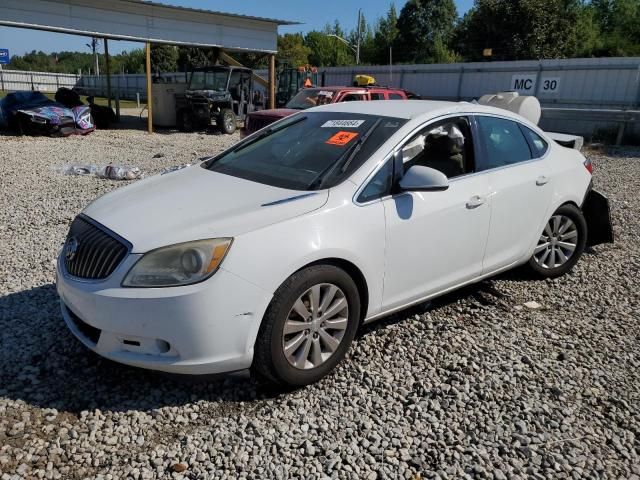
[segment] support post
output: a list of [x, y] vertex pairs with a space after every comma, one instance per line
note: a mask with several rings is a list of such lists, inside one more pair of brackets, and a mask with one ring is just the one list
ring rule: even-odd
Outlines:
[[269, 100], [269, 109], [275, 109], [276, 105], [275, 103], [276, 89], [276, 84], [275, 63], [276, 57], [274, 53], [269, 56], [269, 86], [268, 90]]
[[147, 125], [149, 134], [153, 133], [152, 106], [153, 101], [152, 94], [151, 62], [151, 54], [150, 56], [151, 43], [147, 41], [146, 46], [146, 75], [147, 97], [147, 102], [148, 120]]
[[110, 68], [110, 59], [108, 47], [108, 39], [104, 37], [103, 43], [104, 42], [105, 59], [106, 67], [106, 74], [107, 90], [108, 106], [110, 110], [112, 107], [112, 99], [111, 101], [112, 95], [111, 87]]
[[4, 76], [2, 68], [2, 65], [0, 65], [0, 89], [1, 91], [5, 91]]

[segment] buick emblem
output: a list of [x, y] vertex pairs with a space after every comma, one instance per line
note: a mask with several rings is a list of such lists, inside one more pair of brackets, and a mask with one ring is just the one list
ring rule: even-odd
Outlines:
[[66, 241], [64, 251], [65, 257], [67, 261], [72, 261], [76, 255], [79, 245], [77, 240], [75, 237], [71, 237]]

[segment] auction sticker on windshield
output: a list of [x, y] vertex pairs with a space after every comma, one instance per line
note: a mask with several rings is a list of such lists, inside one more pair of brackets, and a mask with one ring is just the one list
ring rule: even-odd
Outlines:
[[323, 128], [357, 128], [361, 126], [366, 120], [329, 120], [320, 127]]
[[357, 132], [340, 131], [334, 135], [326, 141], [327, 144], [332, 145], [343, 146], [347, 144], [359, 135]]

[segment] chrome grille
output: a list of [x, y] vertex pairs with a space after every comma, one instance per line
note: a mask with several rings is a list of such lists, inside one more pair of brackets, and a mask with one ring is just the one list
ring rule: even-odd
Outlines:
[[128, 252], [129, 246], [104, 230], [79, 215], [72, 223], [63, 251], [65, 267], [69, 274], [78, 278], [98, 280], [107, 278], [123, 260]]

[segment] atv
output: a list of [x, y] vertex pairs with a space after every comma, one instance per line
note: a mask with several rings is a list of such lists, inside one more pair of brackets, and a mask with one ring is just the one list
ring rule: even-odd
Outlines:
[[243, 122], [248, 114], [253, 111], [260, 95], [253, 90], [252, 70], [243, 67], [211, 66], [196, 69], [191, 72], [188, 87], [184, 94], [176, 94], [176, 118], [178, 130], [187, 132], [207, 129], [214, 124], [222, 133], [231, 134], [235, 132], [238, 122]]

